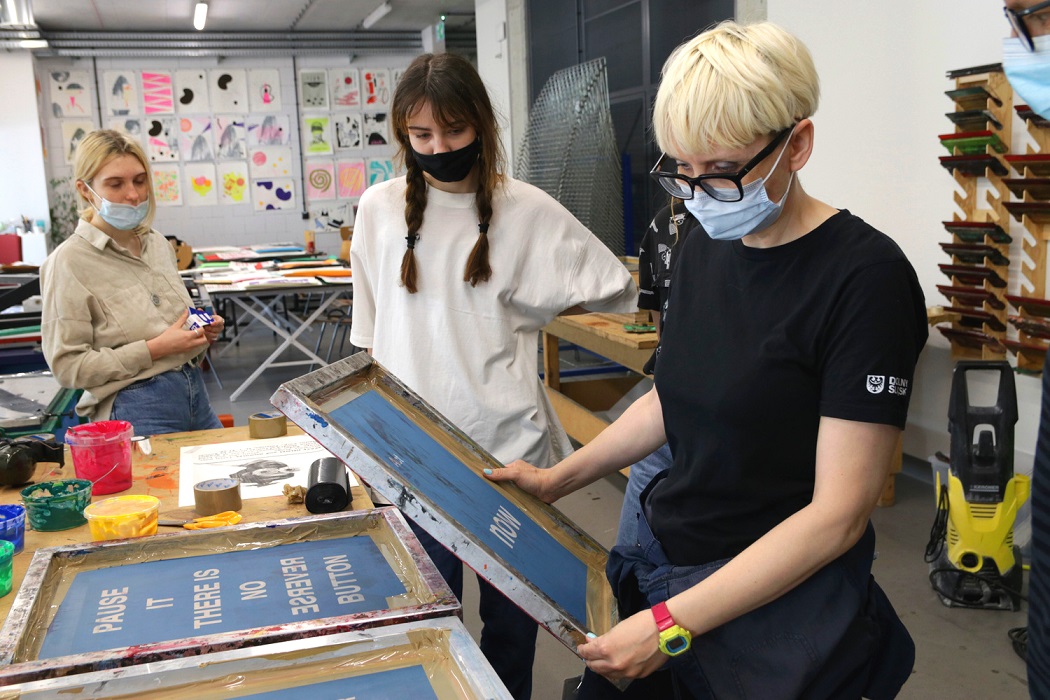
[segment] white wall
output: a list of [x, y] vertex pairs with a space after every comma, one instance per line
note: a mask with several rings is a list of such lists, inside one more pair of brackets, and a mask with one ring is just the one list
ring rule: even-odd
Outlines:
[[[1009, 33], [999, 0], [956, 0], [865, 2], [831, 2], [827, 0], [768, 0], [768, 18], [798, 35], [811, 49], [822, 84], [821, 106], [815, 116], [816, 152], [800, 177], [808, 192], [837, 207], [849, 209], [895, 239], [914, 265], [929, 305], [946, 304], [935, 285], [948, 283], [936, 264], [949, 261], [937, 244], [951, 239], [939, 222], [952, 219], [954, 180], [938, 163], [938, 156], [947, 155], [936, 136], [955, 130], [944, 114], [955, 109], [943, 92], [955, 86], [945, 76], [945, 71], [1001, 61], [1001, 39]], [[905, 438], [905, 452], [924, 458], [937, 450], [948, 451], [947, 406], [953, 365], [947, 341], [934, 329], [920, 360]], [[1019, 417], [1015, 432], [1015, 469], [1030, 474], [1038, 424], [1040, 379], [1016, 375]], [[1020, 228], [1014, 223], [1013, 273], [1012, 294], [1017, 292], [1016, 270], [1020, 255]], [[1015, 125], [1015, 150], [1023, 132], [1018, 121]]]
[[50, 221], [46, 178], [41, 152], [40, 118], [37, 109], [32, 56], [28, 51], [0, 52], [0, 92], [5, 96], [4, 105], [0, 112], [0, 150], [2, 154], [0, 172], [0, 224], [24, 216], [34, 220]]

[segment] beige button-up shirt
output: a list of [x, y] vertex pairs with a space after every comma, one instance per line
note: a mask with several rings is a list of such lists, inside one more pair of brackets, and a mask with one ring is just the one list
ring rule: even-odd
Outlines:
[[44, 355], [57, 381], [64, 387], [86, 390], [77, 407], [77, 413], [92, 420], [108, 420], [116, 393], [130, 384], [176, 368], [202, 354], [201, 350], [171, 355], [152, 361], [146, 343], [169, 327], [193, 303], [178, 273], [174, 249], [156, 230], [141, 234], [142, 258], [137, 258], [101, 230], [81, 219], [73, 235], [46, 258], [39, 272], [43, 299], [42, 342]]

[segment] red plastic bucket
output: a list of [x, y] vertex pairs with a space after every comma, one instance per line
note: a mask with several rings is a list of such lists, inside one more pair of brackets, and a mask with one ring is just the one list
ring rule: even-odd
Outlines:
[[93, 482], [92, 495], [102, 495], [124, 491], [132, 486], [131, 451], [132, 426], [128, 421], [111, 420], [78, 425], [67, 430], [65, 440], [70, 447], [76, 477]]

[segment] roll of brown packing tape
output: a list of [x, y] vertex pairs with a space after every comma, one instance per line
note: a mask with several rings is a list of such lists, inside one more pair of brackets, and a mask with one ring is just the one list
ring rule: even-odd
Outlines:
[[273, 438], [286, 435], [287, 431], [287, 421], [285, 416], [278, 412], [261, 412], [249, 415], [249, 433], [251, 438]]
[[207, 516], [227, 511], [240, 511], [242, 504], [239, 480], [231, 478], [222, 478], [203, 481], [194, 484], [195, 511], [201, 516]]

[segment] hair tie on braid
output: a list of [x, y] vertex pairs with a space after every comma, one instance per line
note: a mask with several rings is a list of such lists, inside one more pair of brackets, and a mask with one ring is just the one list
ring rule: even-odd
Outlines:
[[413, 233], [406, 236], [407, 246], [409, 250], [414, 249], [416, 242], [419, 237], [418, 234]]
[[479, 223], [478, 227], [479, 229], [480, 234], [485, 235], [486, 235], [489, 227], [489, 223]]

